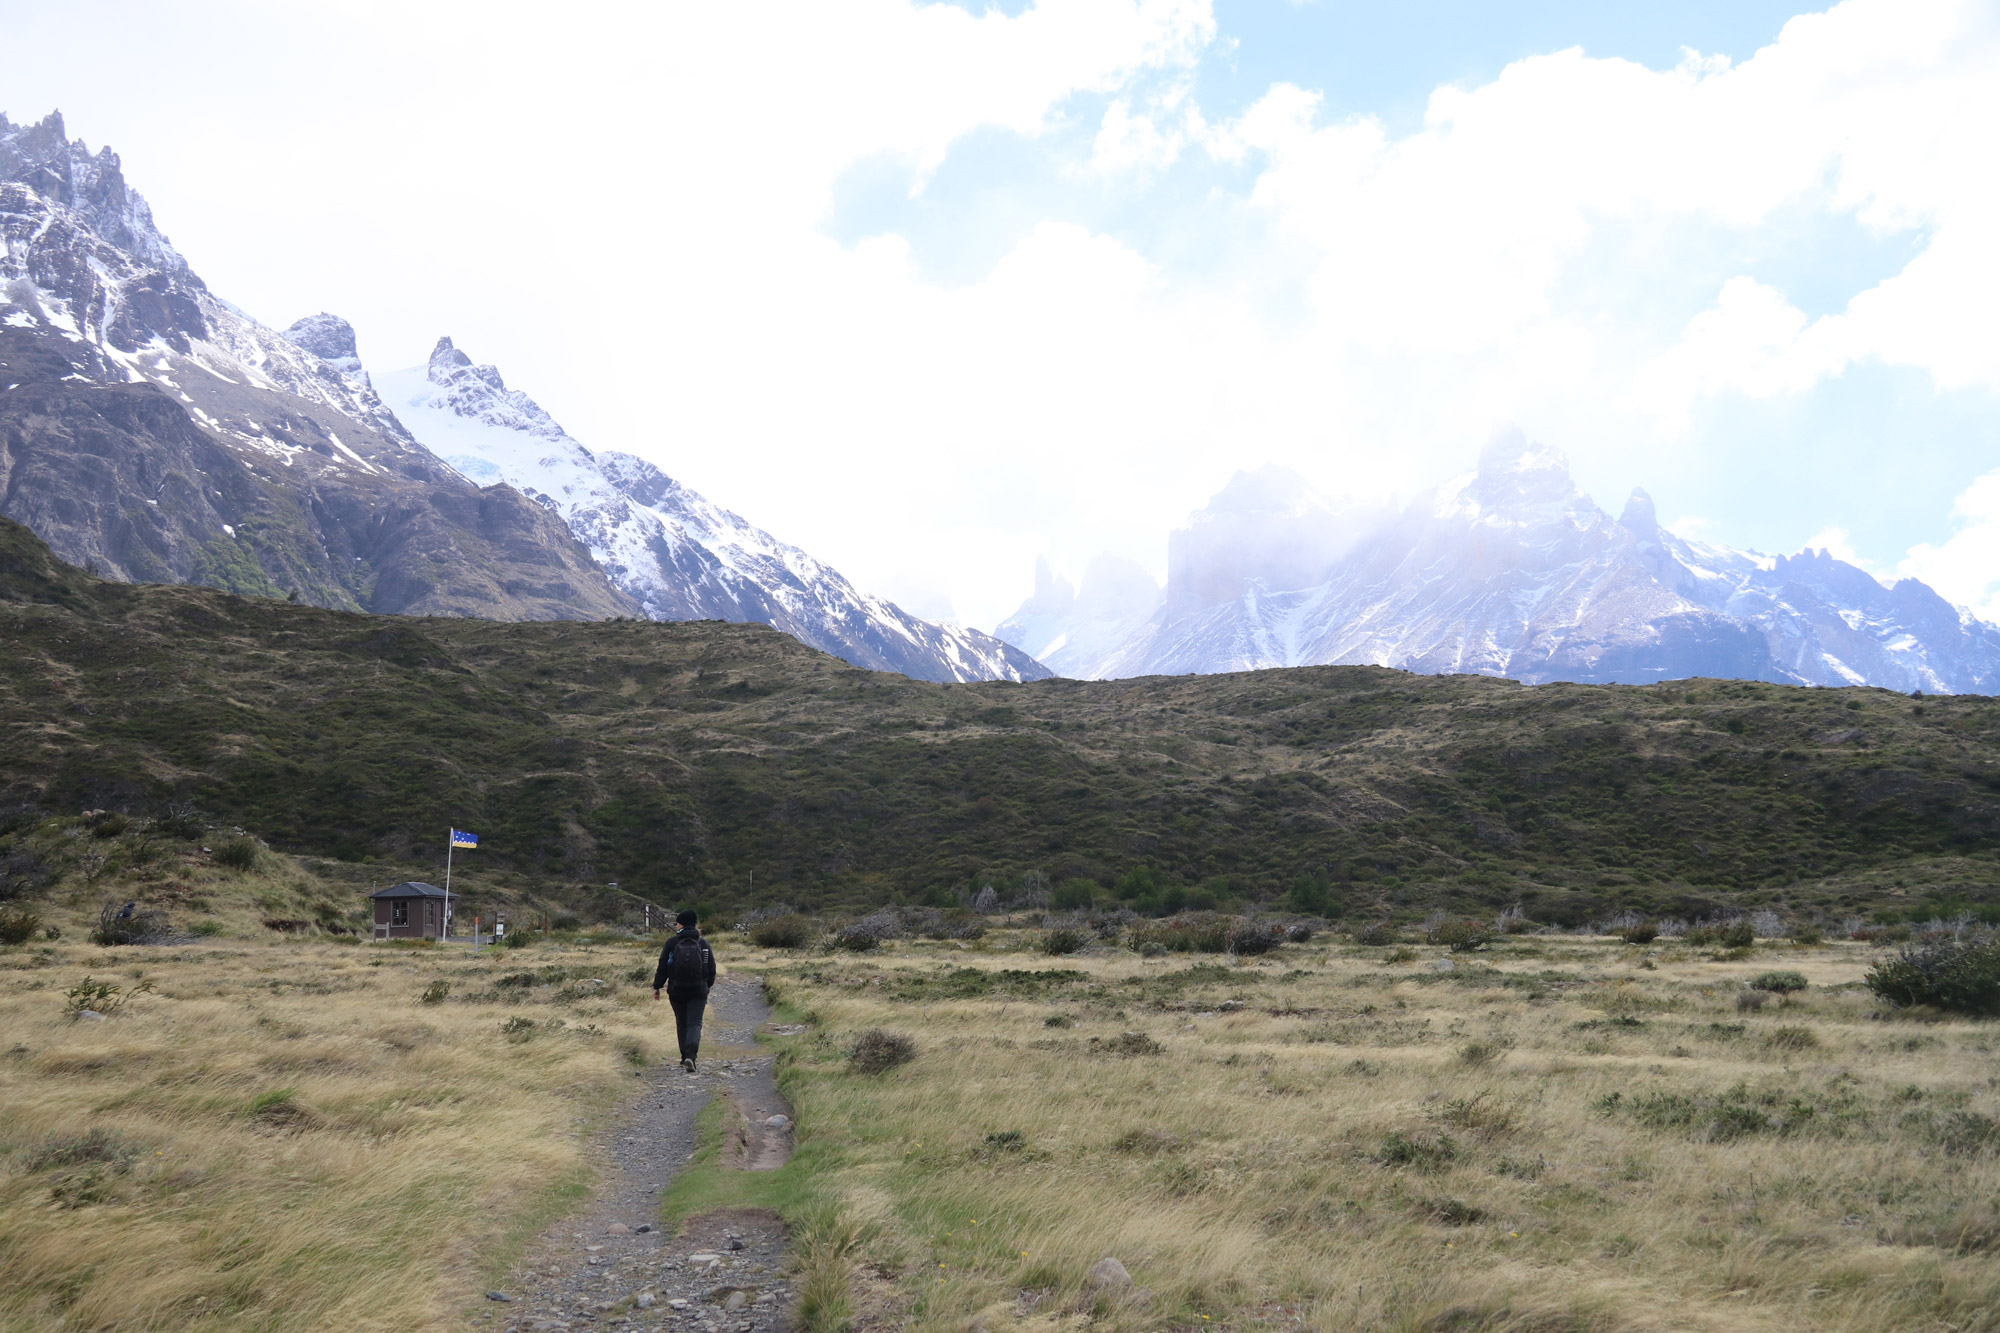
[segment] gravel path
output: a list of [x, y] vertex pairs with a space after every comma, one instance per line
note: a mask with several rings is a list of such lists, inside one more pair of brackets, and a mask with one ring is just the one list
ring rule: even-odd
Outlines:
[[[753, 1170], [781, 1166], [790, 1151], [789, 1111], [775, 1091], [770, 1055], [755, 1053], [753, 1034], [770, 1016], [755, 978], [725, 977], [711, 994], [698, 1073], [692, 1077], [672, 1063], [646, 1071], [647, 1085], [597, 1145], [607, 1164], [605, 1186], [588, 1206], [545, 1232], [494, 1296], [476, 1324], [508, 1333], [550, 1333], [581, 1329], [676, 1330], [692, 1333], [775, 1333], [788, 1325], [790, 1287], [784, 1275], [785, 1233], [776, 1216], [764, 1210], [726, 1210], [690, 1220], [683, 1234], [668, 1240], [657, 1228], [658, 1196], [695, 1151], [695, 1116], [719, 1092], [756, 1120], [732, 1126], [729, 1164]], [[764, 1124], [773, 1115], [787, 1118], [781, 1127]]]

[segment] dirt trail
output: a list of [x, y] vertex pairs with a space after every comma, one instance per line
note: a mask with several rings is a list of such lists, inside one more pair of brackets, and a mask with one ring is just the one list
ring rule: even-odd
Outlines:
[[[785, 1235], [777, 1217], [759, 1210], [727, 1210], [691, 1220], [684, 1235], [668, 1240], [657, 1228], [658, 1197], [695, 1151], [695, 1117], [718, 1092], [755, 1119], [754, 1127], [733, 1117], [729, 1163], [752, 1170], [781, 1166], [791, 1152], [790, 1111], [774, 1088], [772, 1058], [754, 1046], [753, 1033], [771, 1017], [755, 978], [724, 977], [711, 994], [697, 1075], [666, 1062], [645, 1071], [646, 1086], [595, 1145], [605, 1165], [605, 1183], [588, 1206], [545, 1231], [497, 1293], [511, 1300], [494, 1300], [476, 1319], [478, 1327], [514, 1333], [550, 1333], [586, 1329], [713, 1331], [717, 1333], [775, 1333], [786, 1326], [791, 1290], [784, 1273]], [[671, 1042], [672, 1021], [661, 1001], [667, 1041]], [[773, 1115], [786, 1117], [782, 1127], [765, 1124]]]

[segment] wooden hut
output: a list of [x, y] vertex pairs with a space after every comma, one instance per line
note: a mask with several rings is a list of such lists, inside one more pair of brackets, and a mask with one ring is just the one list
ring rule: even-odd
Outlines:
[[446, 897], [444, 890], [428, 883], [412, 881], [397, 884], [371, 894], [373, 909], [373, 938], [377, 940], [407, 938], [442, 938], [448, 928], [445, 911]]

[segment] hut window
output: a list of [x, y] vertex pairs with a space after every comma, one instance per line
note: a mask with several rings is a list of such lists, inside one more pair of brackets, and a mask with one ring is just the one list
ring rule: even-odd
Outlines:
[[391, 904], [391, 925], [404, 926], [409, 925], [408, 908], [408, 901], [398, 900]]

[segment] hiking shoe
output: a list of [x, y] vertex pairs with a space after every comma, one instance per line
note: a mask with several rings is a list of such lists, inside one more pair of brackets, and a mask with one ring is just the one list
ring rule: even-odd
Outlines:
[[694, 1062], [691, 1058], [683, 1056], [680, 1063], [685, 1072], [694, 1073]]

